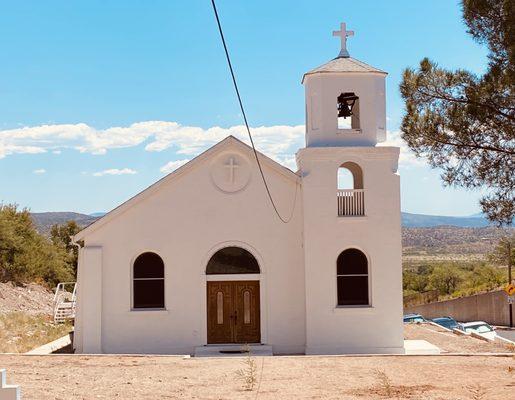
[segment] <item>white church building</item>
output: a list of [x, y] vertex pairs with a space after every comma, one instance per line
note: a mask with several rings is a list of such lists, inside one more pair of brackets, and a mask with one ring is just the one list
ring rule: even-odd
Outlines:
[[[337, 58], [306, 73], [303, 78], [306, 106], [306, 146], [296, 153], [297, 171], [292, 171], [258, 152], [259, 159], [277, 210], [287, 224], [278, 218], [267, 195], [252, 148], [231, 135], [118, 207], [77, 234], [73, 240], [80, 242], [74, 346], [77, 353], [203, 354], [207, 351], [229, 351], [248, 343], [257, 355], [261, 351], [281, 354], [403, 353], [401, 257], [400, 181], [397, 172], [399, 148], [376, 145], [386, 139], [385, 94], [386, 73], [349, 56], [345, 42], [352, 33], [342, 23], [341, 30], [332, 34], [341, 37], [341, 51]], [[351, 175], [350, 184], [343, 186], [340, 176]]]

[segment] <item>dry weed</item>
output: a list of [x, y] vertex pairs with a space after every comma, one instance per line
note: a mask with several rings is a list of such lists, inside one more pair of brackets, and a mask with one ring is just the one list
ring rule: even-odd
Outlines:
[[384, 396], [391, 397], [393, 392], [392, 388], [392, 384], [391, 380], [384, 371], [380, 370], [376, 370], [375, 373], [377, 377], [379, 382], [379, 386], [381, 390], [384, 394]]
[[346, 393], [356, 396], [368, 398], [377, 396], [386, 398], [407, 399], [411, 398], [416, 395], [423, 394], [435, 388], [431, 385], [395, 385], [387, 374], [383, 370], [376, 369], [374, 372], [378, 382], [375, 386], [363, 389], [348, 391]]
[[469, 386], [468, 389], [472, 397], [470, 398], [473, 400], [482, 400], [486, 398], [486, 396], [487, 392], [485, 388], [479, 384], [477, 384], [473, 386]]
[[247, 356], [243, 362], [245, 364], [244, 368], [240, 369], [235, 373], [244, 381], [242, 386], [244, 390], [248, 391], [252, 391], [257, 381], [257, 366], [255, 360], [252, 358], [250, 349], [251, 348], [247, 345], [242, 348], [247, 352]]

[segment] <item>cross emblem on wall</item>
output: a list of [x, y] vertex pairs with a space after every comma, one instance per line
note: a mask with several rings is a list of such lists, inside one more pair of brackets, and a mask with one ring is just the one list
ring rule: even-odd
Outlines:
[[235, 177], [235, 169], [239, 168], [241, 166], [237, 164], [236, 163], [234, 157], [230, 157], [228, 161], [225, 165], [223, 166], [229, 170], [229, 181], [232, 185], [234, 183]]

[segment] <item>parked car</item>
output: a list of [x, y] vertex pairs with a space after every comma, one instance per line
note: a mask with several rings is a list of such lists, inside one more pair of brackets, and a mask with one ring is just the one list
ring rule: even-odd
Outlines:
[[470, 322], [462, 324], [463, 329], [466, 333], [470, 333], [473, 331], [478, 334], [488, 339], [494, 340], [497, 335], [493, 327], [487, 323], [483, 321], [473, 321], [475, 322]]
[[406, 314], [405, 316], [404, 314], [403, 321], [405, 323], [418, 323], [427, 322], [427, 321], [422, 315], [418, 314]]
[[459, 324], [456, 320], [449, 316], [444, 316], [446, 317], [441, 317], [432, 319], [432, 321], [439, 325], [451, 330], [454, 329], [462, 329], [461, 324]]

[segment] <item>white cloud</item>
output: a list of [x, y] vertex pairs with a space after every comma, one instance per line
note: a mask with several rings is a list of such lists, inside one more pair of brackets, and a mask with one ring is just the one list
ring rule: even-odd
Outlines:
[[[160, 151], [171, 149], [178, 154], [190, 156], [198, 154], [231, 134], [249, 144], [248, 134], [245, 127], [241, 125], [228, 128], [214, 127], [206, 129], [198, 127], [183, 126], [176, 122], [160, 121], [148, 121], [135, 123], [127, 127], [113, 127], [106, 129], [98, 130], [83, 123], [75, 124], [47, 125], [6, 130], [0, 131], [0, 158], [13, 154], [32, 153], [58, 152], [66, 148], [70, 148], [93, 154], [104, 154], [111, 149], [133, 147], [146, 142], [145, 151]], [[281, 126], [259, 127], [251, 129], [256, 145], [259, 150], [278, 161], [289, 160], [291, 166], [291, 158], [297, 149], [304, 146], [304, 125], [296, 126]]]
[[37, 174], [42, 174], [46, 173], [46, 170], [44, 169], [37, 169], [32, 171], [34, 172], [32, 173]]
[[144, 123], [133, 124], [125, 128], [115, 127], [102, 130], [97, 130], [83, 123], [77, 124], [45, 125], [31, 127], [26, 127], [0, 131], [0, 158], [13, 154], [22, 153], [44, 153], [50, 151], [59, 151], [64, 148], [71, 148], [95, 154], [105, 154], [108, 149], [128, 147], [138, 145], [148, 138], [152, 133]]
[[53, 154], [57, 154], [58, 155], [62, 153], [62, 151], [60, 150], [53, 150], [52, 152]]
[[181, 160], [171, 161], [166, 164], [159, 169], [163, 173], [168, 174], [172, 172], [181, 166], [185, 164], [191, 160], [189, 159], [183, 159]]
[[421, 158], [417, 158], [407, 145], [402, 139], [400, 135], [400, 131], [387, 131], [387, 140], [377, 145], [380, 146], [389, 146], [400, 147], [399, 165], [406, 167], [407, 166], [418, 166], [427, 165], [425, 161]]
[[106, 170], [93, 173], [93, 176], [100, 177], [100, 176], [109, 175], [132, 175], [137, 173], [138, 172], [134, 170], [129, 168], [124, 168], [122, 169], [108, 169]]
[[[145, 150], [150, 151], [162, 151], [169, 148], [175, 149], [177, 153], [190, 155], [197, 154], [221, 140], [229, 135], [235, 136], [242, 140], [248, 142], [248, 136], [244, 126], [236, 126], [228, 128], [214, 127], [207, 129], [197, 127], [183, 126], [175, 122], [159, 121], [147, 121], [133, 124], [127, 127], [114, 127], [102, 130], [98, 130], [83, 123], [76, 124], [46, 125], [6, 130], [0, 131], [0, 158], [17, 153], [41, 153], [49, 151], [59, 151], [64, 148], [71, 148], [84, 152], [95, 154], [104, 154], [110, 149], [132, 147], [148, 141]], [[304, 136], [304, 126], [277, 126], [252, 128], [252, 133], [256, 143], [260, 150], [273, 157], [293, 151], [303, 146]]]
[[[111, 149], [128, 148], [144, 144], [145, 151], [158, 152], [166, 150], [189, 159], [205, 150], [231, 134], [250, 145], [245, 126], [240, 125], [227, 128], [213, 127], [207, 129], [191, 126], [183, 126], [176, 122], [164, 121], [146, 121], [135, 123], [126, 127], [113, 127], [105, 129], [96, 129], [84, 123], [74, 124], [46, 125], [6, 130], [0, 130], [0, 158], [19, 153], [28, 153], [32, 154], [50, 152], [57, 154], [67, 148], [93, 154], [105, 154]], [[292, 126], [278, 125], [274, 126], [250, 128], [252, 133], [257, 149], [275, 160], [292, 169], [296, 168], [294, 155], [299, 148], [304, 147], [305, 129], [303, 125]], [[426, 164], [422, 159], [417, 159], [402, 140], [398, 131], [388, 132], [388, 140], [380, 145], [385, 146], [396, 146], [401, 147], [400, 164], [404, 166]], [[174, 167], [173, 163], [166, 170]]]
[[[34, 146], [28, 146], [18, 145], [6, 143], [2, 143], [2, 139], [0, 136], [0, 159], [12, 154], [20, 153], [25, 154], [32, 154], [45, 153], [46, 151], [45, 149], [40, 147]], [[0, 135], [4, 132], [0, 131]]]

